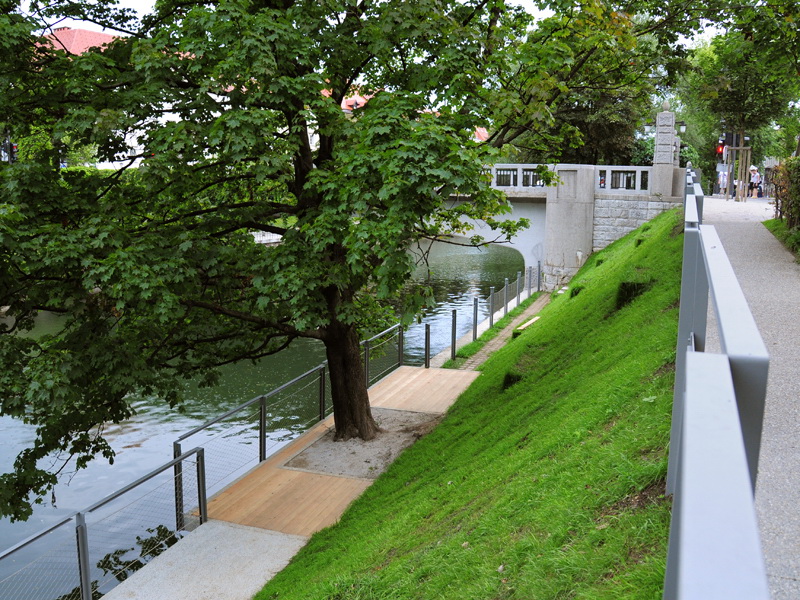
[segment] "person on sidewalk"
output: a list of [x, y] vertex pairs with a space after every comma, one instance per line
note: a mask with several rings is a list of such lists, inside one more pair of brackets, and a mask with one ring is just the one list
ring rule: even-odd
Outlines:
[[750, 193], [750, 198], [757, 198], [758, 196], [759, 187], [761, 182], [761, 177], [756, 166], [752, 165], [750, 168], [750, 181], [748, 189]]

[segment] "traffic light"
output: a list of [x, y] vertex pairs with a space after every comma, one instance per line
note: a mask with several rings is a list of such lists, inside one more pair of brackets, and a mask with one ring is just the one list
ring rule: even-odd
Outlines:
[[717, 156], [721, 157], [723, 155], [725, 146], [723, 142], [718, 142], [717, 146], [716, 147], [716, 152]]
[[14, 143], [11, 143], [10, 146], [9, 158], [9, 162], [12, 163], [16, 162], [17, 158], [18, 150], [18, 144]]

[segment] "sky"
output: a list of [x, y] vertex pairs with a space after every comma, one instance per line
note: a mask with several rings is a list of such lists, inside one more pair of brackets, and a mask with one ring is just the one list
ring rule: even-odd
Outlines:
[[[135, 10], [141, 15], [149, 11], [154, 6], [154, 0], [119, 0], [118, 5], [121, 8], [131, 8]], [[59, 26], [65, 26], [86, 29], [96, 31], [100, 31], [104, 30], [100, 26], [90, 23], [81, 22], [70, 19], [60, 22]], [[533, 0], [513, 0], [509, 3], [516, 5], [525, 7], [530, 12], [538, 12], [534, 5]]]

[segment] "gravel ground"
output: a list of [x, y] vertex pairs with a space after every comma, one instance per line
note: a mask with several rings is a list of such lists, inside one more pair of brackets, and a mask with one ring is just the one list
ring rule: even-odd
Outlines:
[[[742, 203], [714, 198], [705, 198], [704, 222], [715, 226], [728, 255], [770, 355], [770, 366], [756, 497], [756, 504], [770, 585], [773, 600], [800, 599], [800, 453], [798, 449], [800, 442], [800, 377], [797, 369], [800, 364], [800, 267], [794, 259], [760, 222], [773, 217], [773, 208], [767, 199], [752, 199]], [[713, 351], [719, 346], [713, 331], [707, 350]]]

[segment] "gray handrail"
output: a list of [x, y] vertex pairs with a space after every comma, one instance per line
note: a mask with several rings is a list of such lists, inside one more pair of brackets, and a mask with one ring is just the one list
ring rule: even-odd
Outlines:
[[[756, 482], [769, 359], [765, 347], [731, 265], [714, 227], [702, 224], [703, 196], [695, 175], [688, 172], [685, 202], [684, 248], [674, 396], [667, 489], [674, 497], [663, 598], [667, 600], [768, 600], [769, 593], [753, 497]], [[709, 295], [712, 299], [721, 343], [722, 354], [705, 353]]]
[[375, 335], [367, 340], [362, 341], [361, 344], [370, 343], [375, 340], [401, 327], [400, 323], [394, 325]]
[[[183, 453], [179, 456], [164, 464], [149, 473], [93, 504], [80, 512], [87, 514], [92, 512], [98, 509], [163, 472], [178, 463], [183, 461], [194, 454], [201, 455], [204, 451], [202, 447], [196, 447]], [[201, 515], [201, 522], [205, 522], [205, 515]]]

